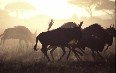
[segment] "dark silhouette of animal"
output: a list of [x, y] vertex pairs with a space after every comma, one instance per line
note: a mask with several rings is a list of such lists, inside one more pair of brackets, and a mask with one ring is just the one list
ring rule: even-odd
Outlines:
[[19, 44], [21, 44], [21, 39], [22, 41], [23, 39], [28, 47], [28, 41], [32, 43], [36, 42], [35, 41], [34, 38], [37, 36], [34, 34], [32, 34], [30, 30], [24, 26], [14, 26], [16, 27], [12, 28], [5, 29], [4, 33], [0, 35], [1, 39], [1, 44], [4, 44], [5, 42], [5, 40], [10, 39], [19, 39]]
[[[58, 28], [73, 28], [78, 26], [75, 22], [73, 25], [70, 21], [69, 23], [65, 23], [60, 27]], [[83, 24], [83, 20], [82, 22], [79, 23], [82, 24]]]
[[[107, 50], [108, 48], [108, 47], [112, 45], [113, 39], [114, 36], [115, 38], [115, 30], [114, 25], [112, 26], [110, 26], [110, 28], [105, 29], [98, 24], [94, 24], [90, 26], [83, 31], [87, 33], [86, 36], [91, 35], [94, 36], [95, 36], [101, 39], [105, 42], [106, 45], [107, 43]], [[87, 35], [87, 34], [88, 34], [89, 35]]]
[[[56, 48], [59, 47], [63, 50], [63, 55], [60, 57], [60, 59], [57, 60], [61, 60], [63, 56], [65, 55], [66, 51], [65, 51], [65, 47], [69, 48], [69, 52], [67, 56], [67, 60], [69, 57], [72, 48], [72, 52], [74, 53], [77, 59], [79, 59], [80, 60], [81, 59], [77, 53], [79, 53], [82, 56], [82, 53], [78, 51], [75, 50], [73, 50], [73, 48], [71, 46], [73, 46], [74, 44], [77, 44], [77, 42], [76, 43], [74, 39], [72, 41], [69, 42], [69, 46], [62, 47], [62, 46], [50, 46], [48, 47], [48, 50], [53, 49], [50, 51], [50, 54], [51, 54], [52, 58], [54, 60], [53, 53]], [[75, 27], [78, 27], [78, 25], [75, 23], [72, 24], [72, 22], [64, 23], [61, 27], [58, 28], [75, 28]], [[82, 22], [81, 21], [79, 25], [82, 25], [83, 24], [83, 21]], [[83, 50], [81, 50], [84, 53], [84, 51]], [[76, 52], [78, 52], [76, 53]], [[75, 52], [76, 51], [76, 52]]]
[[95, 59], [95, 51], [103, 60], [103, 58], [100, 54], [99, 52], [102, 52], [104, 48], [104, 47], [107, 43], [108, 46], [111, 46], [113, 42], [113, 36], [115, 36], [115, 28], [110, 26], [110, 28], [105, 29], [98, 24], [94, 24], [82, 30], [82, 40], [78, 43], [76, 47], [81, 49], [81, 47], [84, 51], [86, 46], [87, 47], [91, 49], [93, 58]]
[[[75, 49], [76, 47], [81, 49], [80, 50], [84, 53], [83, 51], [85, 48], [86, 47], [90, 48], [92, 51], [93, 58], [95, 59], [94, 53], [97, 52], [100, 57], [103, 58], [99, 53], [100, 52], [102, 52], [104, 48], [104, 47], [107, 43], [107, 49], [106, 47], [105, 52], [109, 47], [110, 46], [112, 45], [113, 41], [113, 37], [116, 37], [116, 28], [115, 30], [114, 25], [112, 26], [110, 26], [110, 28], [105, 29], [98, 24], [96, 23], [92, 25], [90, 25], [90, 26], [85, 28], [84, 30], [83, 28], [82, 35], [82, 41], [78, 44], [76, 45], [79, 45], [74, 47]], [[53, 53], [53, 49], [54, 51], [56, 47], [54, 46], [52, 51], [51, 49], [51, 53]], [[67, 59], [68, 59], [68, 58], [70, 54], [69, 52]]]
[[[47, 54], [47, 49], [48, 51], [47, 47], [48, 45], [53, 46], [61, 46], [62, 47], [69, 46], [69, 42], [74, 39], [75, 39], [76, 42], [77, 40], [80, 41], [81, 39], [81, 28], [82, 24], [77, 27], [73, 28], [60, 28], [50, 31], [40, 33], [36, 38], [36, 43], [34, 47], [35, 52], [36, 50], [36, 49], [38, 41], [39, 40], [42, 45], [42, 49], [41, 50], [47, 58], [48, 60], [49, 62], [50, 60]], [[73, 24], [75, 23], [73, 22], [67, 22]]]
[[103, 51], [106, 51], [109, 47], [110, 46], [112, 45], [113, 41], [113, 37], [115, 37], [116, 39], [116, 30], [114, 26], [114, 24], [111, 24], [110, 28], [106, 28], [107, 33], [108, 31], [107, 42], [106, 40], [107, 48]]
[[54, 22], [52, 18], [49, 24], [48, 30], [49, 32], [49, 30], [53, 24]]

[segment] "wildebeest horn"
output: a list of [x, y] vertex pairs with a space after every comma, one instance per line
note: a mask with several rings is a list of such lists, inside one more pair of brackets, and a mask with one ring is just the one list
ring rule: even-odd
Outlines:
[[114, 28], [114, 24], [112, 24], [111, 23], [110, 28]]
[[111, 23], [110, 27], [110, 29], [112, 25]]
[[80, 22], [79, 27], [81, 27], [83, 23], [83, 22], [84, 21]]
[[114, 29], [114, 25], [113, 23], [113, 27]]

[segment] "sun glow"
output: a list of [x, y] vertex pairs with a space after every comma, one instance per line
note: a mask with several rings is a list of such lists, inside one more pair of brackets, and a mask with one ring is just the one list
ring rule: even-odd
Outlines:
[[[77, 6], [72, 5], [68, 3], [68, 0], [27, 0], [27, 2], [35, 6], [36, 8], [37, 9], [31, 12], [22, 12], [24, 13], [20, 14], [20, 18], [26, 19], [34, 15], [36, 15], [43, 14], [51, 17], [57, 19], [66, 19], [71, 18], [73, 14], [78, 14], [76, 15], [80, 18], [82, 16], [87, 16], [85, 17], [89, 16], [85, 9], [82, 8]], [[12, 16], [16, 14], [11, 13]]]
[[39, 0], [39, 1], [35, 3], [31, 0], [29, 1], [34, 4], [37, 8], [37, 12], [39, 12], [41, 14], [45, 14], [52, 17], [60, 19], [64, 18], [62, 19], [70, 18], [73, 14], [77, 14], [80, 18], [80, 16], [84, 16], [87, 15], [87, 12], [83, 9], [80, 7], [75, 6], [68, 3], [68, 0]]

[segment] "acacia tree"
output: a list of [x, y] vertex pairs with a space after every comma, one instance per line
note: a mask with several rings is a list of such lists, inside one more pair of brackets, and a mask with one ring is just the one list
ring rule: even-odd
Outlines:
[[16, 12], [16, 17], [20, 16], [19, 15], [19, 13], [21, 13], [25, 11], [30, 11], [35, 9], [35, 7], [30, 4], [26, 2], [14, 2], [12, 3], [11, 3], [5, 6], [5, 10], [7, 10], [13, 12], [13, 11]]
[[115, 1], [107, 0], [100, 0], [100, 4], [96, 7], [96, 10], [101, 10], [109, 15], [113, 18], [115, 17], [115, 9], [116, 9], [115, 5]]
[[93, 11], [95, 8], [100, 2], [100, 0], [72, 0], [68, 2], [82, 7], [85, 8], [88, 13], [89, 13], [90, 17], [93, 17]]

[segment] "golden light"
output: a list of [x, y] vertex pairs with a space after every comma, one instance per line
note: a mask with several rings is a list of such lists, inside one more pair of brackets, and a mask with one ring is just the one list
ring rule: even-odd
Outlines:
[[[18, 18], [25, 19], [29, 20], [30, 23], [29, 23], [25, 21], [24, 25], [30, 29], [31, 29], [34, 33], [36, 29], [39, 31], [46, 31], [48, 27], [48, 24], [50, 20], [52, 17], [53, 20], [54, 18], [55, 22], [51, 29], [53, 29], [57, 28], [63, 24], [65, 21], [66, 20], [71, 19], [69, 18], [73, 18], [72, 17], [75, 13], [79, 19], [80, 18], [83, 16], [87, 17], [89, 16], [87, 11], [83, 8], [76, 5], [75, 5], [68, 3], [68, 0], [25, 0], [21, 2], [26, 2], [32, 5], [37, 9], [30, 11], [28, 11], [24, 10], [23, 12], [19, 12], [19, 14]], [[16, 16], [16, 12], [11, 12], [13, 11], [9, 12], [11, 16], [17, 17]], [[34, 16], [36, 17], [37, 15], [37, 18], [30, 18]], [[50, 17], [51, 17], [51, 18], [47, 18]], [[12, 3], [11, 1], [10, 3]], [[62, 21], [59, 21], [60, 20]], [[64, 19], [64, 22], [63, 21]]]
[[72, 5], [68, 3], [68, 0], [28, 0], [26, 1], [33, 5], [37, 8], [35, 11], [31, 12], [27, 12], [20, 15], [20, 18], [24, 18], [25, 19], [30, 17], [34, 15], [41, 14], [43, 14], [51, 17], [57, 19], [66, 19], [71, 18], [73, 14], [77, 14], [77, 15], [80, 19], [81, 16], [85, 16], [85, 17], [89, 16], [86, 10], [80, 7]]
[[[52, 17], [60, 19], [64, 19], [72, 17], [73, 14], [77, 14], [79, 16], [83, 16], [81, 15], [86, 16], [87, 15], [85, 10], [80, 7], [75, 6], [68, 3], [68, 0], [47, 0], [45, 3], [44, 1], [41, 7], [42, 11], [42, 12]], [[39, 5], [37, 6], [38, 8], [39, 11], [39, 7], [40, 7]]]

